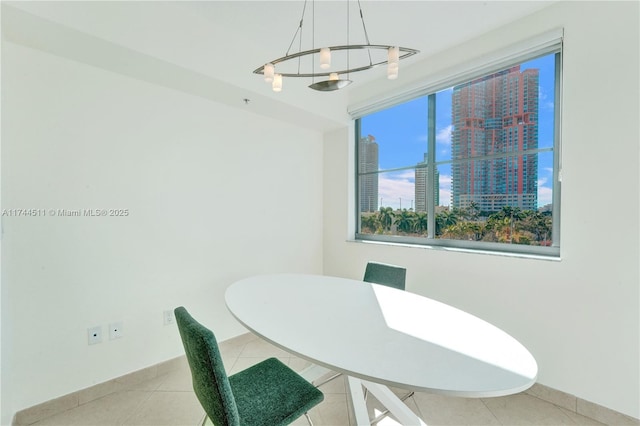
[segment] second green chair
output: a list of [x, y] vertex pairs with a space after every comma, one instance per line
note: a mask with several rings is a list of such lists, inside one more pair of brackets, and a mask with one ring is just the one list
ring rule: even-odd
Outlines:
[[372, 283], [381, 284], [398, 289], [403, 290], [405, 289], [406, 269], [403, 267], [388, 264], [373, 262], [369, 261], [366, 266], [363, 281]]

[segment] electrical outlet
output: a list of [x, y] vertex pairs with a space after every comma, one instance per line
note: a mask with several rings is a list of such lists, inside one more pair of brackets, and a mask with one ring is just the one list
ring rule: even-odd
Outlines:
[[111, 340], [118, 339], [123, 337], [123, 322], [119, 321], [118, 322], [110, 323], [109, 326], [109, 339]]
[[175, 319], [173, 310], [165, 310], [163, 313], [164, 323], [165, 327], [167, 325], [171, 325], [175, 323]]
[[101, 326], [98, 326], [90, 328], [87, 330], [88, 338], [88, 344], [91, 345], [97, 344], [102, 342], [102, 328]]

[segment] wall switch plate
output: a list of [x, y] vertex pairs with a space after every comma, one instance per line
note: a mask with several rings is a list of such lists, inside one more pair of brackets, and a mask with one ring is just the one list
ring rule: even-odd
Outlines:
[[111, 340], [118, 339], [123, 337], [123, 322], [119, 321], [118, 322], [110, 323], [109, 326], [109, 339]]
[[174, 312], [171, 310], [166, 310], [163, 312], [164, 324], [165, 326], [174, 324], [175, 322]]
[[102, 328], [101, 326], [98, 326], [90, 328], [87, 330], [88, 338], [88, 344], [91, 345], [97, 344], [102, 342]]

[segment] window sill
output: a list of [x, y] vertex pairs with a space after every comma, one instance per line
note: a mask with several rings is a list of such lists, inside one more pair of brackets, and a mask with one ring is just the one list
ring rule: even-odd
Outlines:
[[563, 259], [558, 255], [545, 255], [525, 253], [510, 252], [476, 249], [463, 248], [446, 246], [421, 244], [414, 244], [403, 242], [394, 242], [370, 240], [352, 239], [347, 239], [347, 243], [369, 244], [417, 249], [443, 251], [460, 253], [497, 256], [538, 260], [551, 261], [560, 261]]

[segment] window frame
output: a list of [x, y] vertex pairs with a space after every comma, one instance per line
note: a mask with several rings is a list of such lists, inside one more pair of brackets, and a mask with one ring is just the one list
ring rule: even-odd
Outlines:
[[[466, 250], [477, 252], [539, 256], [547, 258], [560, 258], [560, 235], [561, 153], [562, 67], [563, 48], [562, 41], [562, 30], [555, 30], [509, 48], [486, 59], [485, 63], [480, 59], [459, 67], [447, 77], [443, 76], [393, 97], [363, 104], [349, 111], [354, 121], [355, 167], [354, 179], [355, 195], [355, 240], [364, 241], [402, 244], [423, 247]], [[553, 152], [552, 217], [551, 246], [537, 246], [491, 242], [436, 238], [435, 209], [433, 191], [436, 175], [436, 169], [439, 164], [482, 160], [483, 157], [461, 160], [436, 161], [435, 146], [436, 131], [435, 120], [435, 98], [437, 93], [448, 88], [474, 80], [546, 55], [554, 54], [555, 62], [553, 147], [535, 148], [536, 155], [546, 152]], [[428, 101], [428, 122], [427, 163], [437, 166], [428, 168], [427, 175], [427, 237], [422, 237], [360, 233], [361, 225], [359, 150], [361, 131], [361, 119], [365, 116], [426, 96]], [[416, 163], [409, 166], [374, 172], [378, 174], [403, 170], [417, 170]], [[521, 155], [527, 151], [516, 152], [516, 156]]]

